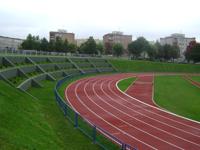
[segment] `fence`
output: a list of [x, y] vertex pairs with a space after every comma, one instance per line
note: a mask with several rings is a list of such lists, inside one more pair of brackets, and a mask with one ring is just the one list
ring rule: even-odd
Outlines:
[[[78, 129], [91, 139], [93, 142], [94, 143], [100, 146], [101, 148], [106, 149], [110, 149], [133, 150], [137, 150], [137, 149], [123, 142], [112, 135], [107, 131], [105, 131], [105, 130], [82, 117], [79, 113], [74, 110], [63, 100], [58, 91], [58, 90], [65, 81], [77, 75], [75, 74], [73, 75], [69, 75], [62, 79], [58, 81], [54, 89], [55, 97], [58, 104], [60, 108], [63, 112], [66, 117], [74, 126], [74, 127]], [[112, 143], [111, 141], [112, 139]]]
[[70, 53], [60, 52], [52, 51], [48, 51], [32, 50], [22, 50], [6, 49], [1, 49], [0, 47], [0, 54], [5, 55], [21, 55], [40, 56], [40, 55], [43, 56], [65, 56], [80, 57], [102, 57], [101, 55], [91, 54], [86, 54]]

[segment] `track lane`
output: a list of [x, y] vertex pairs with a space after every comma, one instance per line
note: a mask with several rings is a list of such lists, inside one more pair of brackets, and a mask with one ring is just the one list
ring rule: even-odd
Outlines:
[[[64, 92], [69, 95], [67, 96], [69, 97], [73, 97], [77, 100], [74, 100], [70, 101], [70, 104], [74, 106], [74, 105], [77, 106], [76, 109], [79, 113], [83, 115], [86, 119], [102, 128], [107, 131], [109, 131], [110, 134], [127, 143], [135, 143], [130, 145], [136, 146], [135, 145], [138, 147], [136, 148], [145, 149], [157, 149], [152, 146], [147, 144], [142, 141], [139, 140], [135, 137], [127, 133], [122, 129], [119, 128], [114, 125], [113, 126], [113, 122], [111, 123], [109, 122], [114, 120], [111, 118], [111, 120], [107, 122], [108, 116], [107, 119], [105, 119], [100, 115], [102, 115], [101, 112], [98, 114], [91, 110], [91, 107], [89, 107], [82, 102], [80, 97], [75, 93], [79, 92], [79, 90], [77, 88], [80, 83], [75, 84], [77, 85], [70, 85], [70, 87]], [[83, 98], [82, 95], [81, 97]], [[121, 128], [123, 127], [122, 125]], [[74, 91], [76, 92], [73, 92]], [[104, 117], [104, 114], [103, 115]], [[117, 124], [117, 121], [116, 122]]]
[[[143, 123], [144, 124], [149, 126], [153, 129], [154, 128], [165, 135], [167, 138], [167, 135], [169, 135], [173, 137], [170, 139], [176, 140], [172, 138], [175, 137], [184, 141], [187, 142], [194, 144], [198, 144], [200, 137], [198, 139], [193, 137], [196, 136], [196, 135], [186, 132], [183, 130], [179, 130], [179, 129], [164, 123], [160, 121], [149, 117], [140, 112], [130, 108], [125, 105], [124, 106], [124, 102], [122, 103], [118, 102], [116, 98], [115, 99], [110, 96], [109, 95], [109, 90], [107, 86], [107, 83], [109, 86], [110, 82], [108, 81], [103, 82], [105, 83], [103, 87], [101, 87], [101, 89], [103, 92], [104, 93], [99, 93], [99, 95], [103, 95], [105, 93], [108, 97], [109, 100], [107, 100], [106, 104], [112, 106], [110, 107], [114, 107], [122, 113], [128, 114], [127, 115], [131, 118], [135, 118], [135, 121], [139, 124]], [[187, 138], [182, 138], [182, 136]], [[105, 102], [103, 99], [101, 100]], [[176, 141], [178, 141], [177, 138]], [[177, 132], [174, 132], [175, 131]]]
[[[124, 101], [124, 94], [120, 92], [117, 88], [113, 88], [117, 81], [128, 76], [131, 76], [131, 74], [125, 74], [121, 75], [107, 76], [101, 77], [91, 78], [87, 80], [80, 81], [71, 85], [71, 86], [66, 89], [66, 95], [69, 94], [68, 96], [70, 102], [73, 106], [75, 105], [78, 112], [92, 122], [97, 124], [101, 127], [105, 128], [114, 135], [121, 139], [124, 139], [124, 132], [128, 135], [137, 136], [132, 139], [126, 139], [127, 142], [131, 142], [133, 146], [139, 143], [138, 147], [142, 147], [143, 143], [146, 147], [153, 145], [151, 148], [155, 148], [153, 146], [158, 149], [166, 149], [166, 147], [173, 149], [181, 149], [181, 145], [182, 146], [187, 149], [195, 144], [194, 149], [196, 149], [195, 146], [199, 147], [200, 140], [195, 137], [193, 141], [192, 135], [185, 132], [182, 133], [188, 138], [183, 139], [179, 137], [182, 129], [178, 130], [174, 133], [171, 132], [177, 127], [169, 126], [165, 129], [167, 123], [161, 121], [148, 115], [142, 112], [147, 109], [149, 114], [148, 106], [139, 105], [139, 107], [135, 105], [138, 101], [134, 102], [133, 106], [129, 104], [133, 102], [131, 98], [125, 95], [128, 100]], [[82, 106], [89, 108], [89, 111], [83, 110]], [[120, 104], [114, 101], [113, 99], [117, 99]], [[116, 130], [110, 129], [114, 127], [113, 126], [117, 127]], [[77, 93], [71, 94], [76, 89]], [[102, 123], [106, 121], [108, 123], [105, 125]], [[146, 142], [141, 143], [141, 139]], [[159, 126], [154, 127], [156, 123]], [[151, 127], [151, 131], [149, 130], [149, 126]], [[194, 129], [200, 129], [196, 127], [192, 129]], [[93, 115], [89, 114], [87, 113], [93, 113]], [[196, 130], [195, 131], [195, 136], [197, 132]], [[141, 112], [141, 108], [144, 109]], [[98, 119], [95, 119], [95, 115]], [[169, 136], [172, 136], [169, 140]], [[173, 142], [177, 140], [177, 143]], [[157, 138], [156, 134], [159, 135]], [[76, 85], [78, 87], [72, 85]], [[99, 115], [101, 116], [99, 119]], [[192, 127], [185, 125], [188, 127]], [[133, 114], [136, 113], [137, 115]], [[181, 142], [184, 141], [184, 143]]]

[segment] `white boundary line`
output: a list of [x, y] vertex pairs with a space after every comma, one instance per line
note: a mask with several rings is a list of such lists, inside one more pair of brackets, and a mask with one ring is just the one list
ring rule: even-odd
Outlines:
[[[143, 104], [151, 107], [161, 111], [164, 112], [165, 112], [172, 115], [179, 117], [183, 119], [185, 119], [189, 121], [196, 122], [194, 123], [200, 124], [200, 122], [187, 118], [173, 113], [162, 109], [160, 108], [158, 108], [154, 106], [150, 105], [139, 100], [130, 96], [124, 92], [119, 89], [117, 85], [120, 80], [119, 79], [116, 83], [116, 88], [123, 94], [134, 100], [135, 100]], [[172, 119], [168, 118], [169, 119], [174, 121], [175, 122], [179, 122], [177, 123], [183, 124], [190, 127], [195, 129], [200, 130], [200, 129], [186, 124], [182, 123], [178, 121], [176, 121]], [[164, 117], [163, 115], [162, 117]], [[166, 116], [165, 118], [167, 118]]]
[[75, 90], [76, 97], [78, 98], [79, 102], [93, 114], [105, 122], [112, 127], [124, 134], [125, 134], [130, 137], [136, 140], [136, 141], [140, 141], [139, 142], [144, 144], [145, 145], [149, 147], [151, 147], [151, 148], [156, 150], [156, 148], [152, 147], [153, 146], [146, 144], [148, 143], [143, 143], [145, 142], [141, 141], [133, 136], [129, 134], [126, 132], [125, 132], [112, 124], [107, 121], [93, 111], [86, 105], [82, 102], [81, 98], [78, 96], [77, 91], [78, 86], [82, 83], [81, 82], [77, 84]]
[[[188, 142], [198, 146], [200, 147], [200, 145], [195, 143], [195, 142], [190, 141], [186, 139], [179, 137], [181, 136], [175, 135], [169, 132], [159, 128], [155, 127], [152, 125], [141, 120], [134, 117], [127, 113], [122, 111], [122, 110], [119, 109], [114, 106], [113, 106], [107, 102], [103, 99], [95, 92], [95, 93], [98, 97], [100, 99], [104, 102], [111, 107], [112, 107], [117, 110], [124, 114], [125, 114], [131, 118], [133, 118], [138, 121], [143, 123], [149, 126], [151, 126], [151, 127], [166, 133], [170, 135], [180, 139]], [[111, 101], [115, 101], [114, 102], [119, 104], [120, 105], [132, 110], [133, 111], [132, 109], [122, 104], [117, 102], [118, 101], [113, 100], [115, 99], [111, 97], [104, 91], [102, 85], [103, 87], [104, 82], [108, 82], [109, 81], [105, 81], [101, 83], [101, 87], [100, 87], [102, 92], [110, 98], [108, 99], [114, 99]], [[96, 84], [95, 82], [93, 86], [93, 91], [95, 91], [94, 87]], [[136, 112], [142, 115], [142, 114], [136, 111], [134, 112]], [[110, 86], [110, 81], [109, 84]], [[175, 129], [177, 129], [176, 127]]]

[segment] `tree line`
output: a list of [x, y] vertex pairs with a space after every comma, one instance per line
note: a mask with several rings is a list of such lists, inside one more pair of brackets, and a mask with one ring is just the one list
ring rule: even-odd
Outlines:
[[56, 39], [54, 40], [49, 41], [45, 38], [40, 39], [39, 36], [32, 36], [30, 33], [27, 37], [22, 43], [20, 47], [20, 49], [33, 50], [49, 51], [66, 52], [66, 53], [69, 52], [75, 52], [77, 48], [75, 44], [71, 43], [70, 43], [66, 40], [63, 41], [60, 37], [56, 37]]
[[97, 44], [94, 39], [93, 37], [89, 37], [89, 38], [86, 42], [81, 44], [79, 47], [72, 43], [70, 43], [66, 40], [63, 41], [60, 37], [56, 37], [56, 39], [55, 40], [51, 40], [49, 41], [45, 38], [40, 39], [39, 36], [34, 36], [30, 34], [29, 34], [20, 46], [20, 49], [30, 50], [47, 51], [52, 51], [68, 53], [69, 52], [73, 53], [90, 54], [101, 54], [104, 52], [104, 48], [102, 43]]
[[[101, 43], [96, 43], [93, 37], [89, 37], [89, 39], [85, 42], [78, 46], [72, 43], [69, 43], [67, 40], [63, 41], [60, 37], [56, 37], [56, 39], [52, 41], [49, 41], [45, 38], [40, 39], [39, 36], [32, 36], [30, 33], [25, 40], [23, 42], [20, 47], [22, 49], [32, 50], [53, 51], [69, 53], [68, 52], [74, 53], [99, 55], [104, 54], [106, 53], [104, 52], [109, 52], [109, 54], [113, 54], [113, 55], [118, 57], [122, 55], [123, 55], [124, 51], [123, 45], [119, 43], [115, 43], [111, 45], [104, 45]], [[180, 57], [180, 52], [179, 47], [166, 44], [167, 45], [162, 45], [158, 42], [152, 44], [143, 37], [140, 37], [133, 41], [128, 45], [128, 55], [133, 59], [145, 59], [147, 58], [151, 60], [164, 60], [168, 61], [169, 60], [173, 60]], [[185, 53], [185, 57], [187, 61], [199, 62], [200, 60], [200, 43], [196, 43], [195, 41], [191, 41]]]
[[[133, 59], [142, 59], [146, 58], [147, 55], [149, 59], [153, 60], [157, 59], [158, 60], [172, 60], [178, 58], [180, 54], [179, 49], [177, 46], [165, 45], [161, 46], [159, 42], [154, 43], [156, 44], [150, 44], [144, 37], [140, 37], [135, 40], [128, 45], [128, 52], [129, 56]], [[107, 47], [107, 52], [108, 52], [116, 56], [120, 56], [123, 54], [124, 50], [123, 46], [119, 43], [116, 43], [112, 45], [105, 45], [106, 49]]]

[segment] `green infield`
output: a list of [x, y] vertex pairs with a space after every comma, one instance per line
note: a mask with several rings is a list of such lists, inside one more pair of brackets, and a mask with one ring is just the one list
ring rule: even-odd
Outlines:
[[195, 120], [200, 121], [200, 93], [200, 89], [190, 83], [186, 80], [184, 79], [180, 76], [158, 76], [156, 77], [155, 78], [155, 82], [154, 99], [157, 104], [163, 108], [169, 110], [169, 111], [188, 118]]
[[183, 64], [169, 63], [155, 62], [149, 61], [131, 60], [114, 59], [110, 59], [109, 62], [116, 68], [121, 72], [182, 72], [195, 73], [199, 73], [200, 71], [200, 65], [190, 64]]
[[200, 82], [200, 76], [192, 76], [191, 79], [195, 81]]
[[130, 78], [124, 79], [118, 82], [117, 86], [118, 86], [121, 91], [126, 91], [131, 84], [137, 79], [132, 77]]

